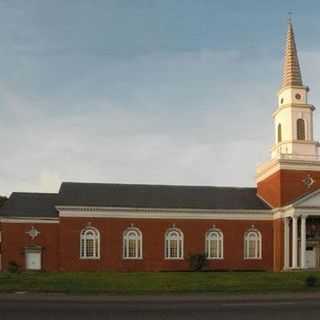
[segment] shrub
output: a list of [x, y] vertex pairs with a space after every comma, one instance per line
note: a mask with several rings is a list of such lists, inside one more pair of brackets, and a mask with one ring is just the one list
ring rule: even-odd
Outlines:
[[207, 265], [207, 259], [206, 254], [193, 254], [195, 255], [191, 255], [189, 259], [190, 263], [190, 267], [191, 271], [200, 271], [204, 269]]
[[315, 287], [317, 285], [318, 281], [318, 280], [315, 276], [311, 275], [310, 275], [306, 277], [305, 282], [306, 286], [309, 287]]
[[15, 273], [19, 272], [20, 267], [19, 266], [15, 261], [10, 261], [8, 265], [8, 272]]

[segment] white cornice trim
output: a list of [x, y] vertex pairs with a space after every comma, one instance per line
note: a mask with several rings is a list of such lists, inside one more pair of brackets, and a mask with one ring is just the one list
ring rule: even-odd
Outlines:
[[312, 161], [313, 160], [304, 160], [296, 159], [298, 160], [290, 159], [274, 159], [262, 164], [257, 167], [256, 181], [257, 183], [265, 179], [280, 170], [293, 170], [297, 171], [301, 170], [306, 171], [320, 171], [320, 162], [316, 160]]
[[[316, 146], [318, 145], [318, 141], [310, 140], [302, 140], [293, 139], [289, 140], [284, 140], [278, 143], [274, 144], [273, 145], [271, 149], [272, 151], [279, 148], [279, 146], [289, 144], [295, 144], [308, 145], [312, 145]], [[304, 157], [302, 156], [309, 157], [311, 156], [307, 154], [300, 154], [297, 156]], [[304, 160], [307, 161], [317, 161], [315, 160]], [[292, 154], [293, 158], [295, 155], [296, 154]]]
[[32, 223], [50, 224], [59, 223], [59, 219], [57, 218], [52, 218], [44, 219], [24, 217], [23, 218], [17, 217], [12, 217], [8, 218], [6, 217], [2, 217], [4, 218], [0, 218], [0, 223]]
[[219, 213], [223, 212], [244, 213], [262, 213], [262, 212], [266, 213], [270, 211], [269, 209], [209, 209], [187, 208], [156, 208], [134, 207], [117, 207], [83, 206], [61, 206], [59, 205], [55, 207], [59, 212], [63, 210], [64, 211], [75, 211], [73, 210], [82, 211], [98, 211], [102, 212], [107, 211], [113, 211], [144, 212], [179, 212], [183, 213], [187, 212], [198, 213], [215, 213], [219, 212]]
[[278, 90], [277, 95], [279, 95], [286, 90], [291, 89], [302, 89], [308, 91], [309, 91], [309, 87], [304, 85], [300, 86], [293, 85], [289, 86], [282, 87]]
[[274, 210], [273, 219], [275, 220], [287, 217], [289, 217], [293, 216], [295, 209], [291, 207], [286, 207], [288, 208], [278, 208]]
[[274, 118], [278, 113], [285, 109], [289, 108], [298, 109], [296, 108], [305, 109], [315, 110], [315, 108], [312, 104], [308, 104], [300, 103], [302, 104], [296, 103], [287, 103], [289, 104], [284, 104], [280, 106], [272, 113], [272, 117]]
[[256, 181], [257, 183], [264, 180], [265, 179], [275, 173], [280, 170], [280, 164], [278, 159], [274, 159], [267, 162], [261, 164], [257, 166], [256, 173]]
[[319, 217], [319, 207], [303, 207], [297, 208], [293, 207], [289, 207], [286, 209], [279, 209], [274, 215], [274, 220], [280, 219], [283, 218], [292, 217], [311, 216], [315, 216]]
[[114, 208], [108, 207], [104, 208], [98, 207], [62, 207], [58, 206], [57, 208], [60, 217], [78, 217], [80, 218], [84, 217], [105, 218], [126, 218], [149, 219], [180, 219], [203, 220], [208, 220], [212, 219], [219, 220], [271, 220], [273, 219], [271, 210], [223, 210], [189, 209], [165, 209], [143, 208]]

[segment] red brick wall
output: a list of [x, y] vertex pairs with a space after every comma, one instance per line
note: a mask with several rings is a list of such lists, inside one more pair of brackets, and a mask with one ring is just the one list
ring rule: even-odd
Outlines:
[[[258, 195], [262, 197], [266, 201], [273, 207], [278, 207], [286, 205], [292, 202], [298, 198], [319, 188], [320, 188], [320, 172], [316, 171], [290, 170], [280, 170], [278, 171], [257, 184], [257, 191]], [[309, 175], [314, 179], [314, 184], [308, 189], [303, 182], [304, 178]]]
[[284, 226], [283, 219], [278, 219], [273, 221], [273, 243], [274, 261], [274, 265], [273, 267], [274, 271], [278, 271], [277, 272], [282, 270], [284, 265]]
[[280, 171], [277, 171], [277, 172], [268, 177], [262, 181], [258, 182], [257, 187], [257, 194], [263, 198], [267, 203], [273, 207], [279, 207], [281, 203], [281, 178]]
[[[58, 233], [59, 224], [15, 223], [3, 223], [1, 224], [2, 240], [1, 246], [2, 258], [2, 262], [3, 270], [6, 270], [9, 262], [14, 261], [23, 269], [25, 268], [25, 247], [36, 245], [43, 247], [42, 254], [42, 266], [43, 271], [57, 271], [59, 267], [58, 248], [59, 244]], [[30, 230], [33, 225], [40, 233], [33, 241], [26, 232]]]
[[[274, 270], [273, 229], [273, 221], [249, 221], [217, 220], [213, 221], [195, 220], [130, 219], [94, 218], [61, 218], [60, 224], [50, 224], [2, 223], [2, 242], [1, 246], [3, 269], [7, 269], [8, 263], [14, 261], [24, 268], [25, 264], [25, 258], [24, 251], [26, 246], [37, 245], [42, 246], [42, 266], [44, 271], [101, 271], [105, 270], [124, 271], [149, 271], [172, 270], [189, 270], [189, 263], [187, 258], [192, 254], [205, 253], [205, 234], [214, 224], [224, 232], [224, 260], [209, 260], [209, 268], [220, 270], [255, 269]], [[83, 260], [79, 259], [80, 243], [79, 236], [82, 228], [89, 223], [99, 229], [101, 237], [101, 260]], [[143, 232], [143, 260], [122, 260], [122, 233], [132, 223]], [[164, 260], [164, 235], [166, 231], [173, 223], [184, 232], [184, 260]], [[245, 231], [253, 225], [261, 231], [263, 239], [263, 247], [262, 251], [263, 259], [259, 260], [243, 260], [243, 236]], [[26, 233], [33, 225], [41, 234], [33, 240]]]
[[[193, 220], [132, 219], [92, 218], [61, 218], [60, 231], [60, 241], [61, 245], [60, 256], [60, 271], [114, 270], [125, 271], [148, 271], [171, 270], [189, 270], [189, 263], [186, 258], [192, 254], [205, 253], [205, 234], [214, 224], [224, 232], [224, 259], [210, 261], [208, 266], [212, 269], [226, 269], [230, 270], [247, 269], [254, 269], [273, 270], [273, 221], [235, 221], [217, 220], [213, 221]], [[80, 244], [79, 237], [81, 229], [86, 226], [89, 222], [100, 231], [101, 241], [101, 258], [97, 260], [81, 260], [79, 256]], [[133, 223], [143, 234], [143, 260], [122, 260], [122, 232]], [[164, 235], [166, 231], [173, 223], [184, 232], [184, 260], [164, 260]], [[263, 239], [263, 260], [243, 260], [243, 236], [245, 231], [253, 225], [261, 231]]]

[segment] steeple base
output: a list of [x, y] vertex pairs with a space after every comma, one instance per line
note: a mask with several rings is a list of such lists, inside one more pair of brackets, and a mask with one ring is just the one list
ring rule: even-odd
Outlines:
[[258, 166], [256, 179], [257, 185], [257, 194], [267, 203], [274, 208], [285, 206], [293, 202], [299, 198], [315, 190], [320, 188], [320, 159], [308, 160], [290, 159], [283, 157], [282, 158], [274, 159], [262, 165]]

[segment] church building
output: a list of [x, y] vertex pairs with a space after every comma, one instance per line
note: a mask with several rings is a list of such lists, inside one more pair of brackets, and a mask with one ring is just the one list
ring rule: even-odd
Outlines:
[[256, 187], [241, 188], [233, 187], [84, 183], [64, 182], [56, 194], [13, 192], [7, 201], [0, 201], [0, 271], [6, 271], [12, 265], [18, 265], [21, 270], [62, 271], [180, 271], [190, 270], [190, 256], [206, 254], [208, 270], [251, 270], [282, 271], [320, 268], [320, 167], [319, 144], [314, 138], [313, 114], [315, 107], [308, 102], [309, 88], [303, 84], [292, 24], [289, 20], [285, 52], [282, 84], [278, 93], [277, 107], [273, 114], [275, 138], [270, 160], [258, 166], [256, 174]]

